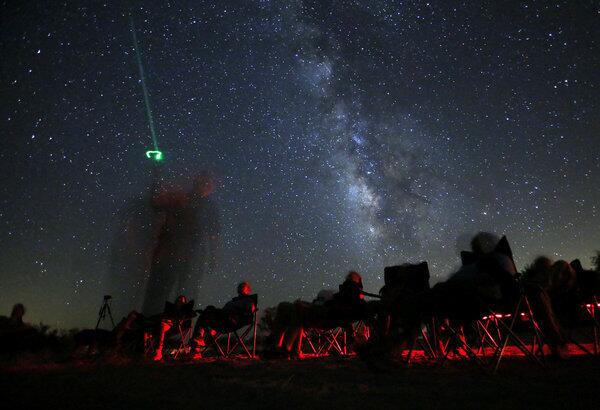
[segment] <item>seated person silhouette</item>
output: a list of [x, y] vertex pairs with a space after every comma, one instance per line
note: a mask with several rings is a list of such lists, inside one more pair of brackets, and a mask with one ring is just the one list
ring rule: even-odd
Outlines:
[[23, 320], [23, 317], [25, 313], [25, 308], [23, 304], [18, 303], [13, 306], [11, 313], [9, 317], [0, 316], [0, 328], [2, 331], [7, 330], [19, 329], [27, 326]]
[[13, 306], [10, 317], [0, 316], [0, 351], [11, 350], [21, 350], [32, 346], [36, 340], [37, 330], [23, 320], [26, 310], [23, 304], [18, 303]]
[[195, 359], [201, 358], [201, 348], [206, 345], [204, 338], [207, 331], [213, 335], [219, 332], [225, 333], [236, 330], [253, 322], [254, 314], [256, 307], [256, 295], [251, 295], [251, 285], [247, 282], [242, 282], [237, 287], [237, 296], [233, 298], [220, 309], [213, 306], [208, 306], [203, 310], [198, 311], [199, 315], [194, 328], [192, 341]]
[[194, 301], [188, 301], [186, 297], [181, 295], [176, 298], [175, 303], [166, 302], [164, 311], [161, 317], [158, 332], [157, 344], [155, 353], [153, 360], [158, 361], [162, 360], [165, 338], [169, 331], [174, 331], [174, 336], [180, 336], [180, 331], [184, 332], [190, 329], [192, 325], [192, 318], [196, 316], [196, 314], [193, 309]]
[[366, 312], [366, 302], [364, 296], [362, 278], [358, 272], [350, 271], [347, 275], [344, 282], [339, 287], [339, 291], [333, 295], [332, 299], [324, 303], [325, 307], [329, 308], [328, 316], [333, 322], [342, 321], [352, 321], [363, 318]]
[[526, 269], [524, 277], [524, 287], [536, 320], [538, 321], [552, 354], [556, 358], [566, 358], [569, 354], [567, 343], [568, 336], [564, 326], [570, 327], [577, 321], [580, 298], [577, 273], [572, 265], [563, 260], [553, 261], [545, 256], [539, 256], [531, 266]]
[[514, 303], [518, 293], [516, 278], [517, 272], [512, 257], [512, 252], [505, 237], [500, 239], [493, 234], [485, 232], [479, 232], [471, 242], [471, 251], [461, 251], [461, 258], [463, 266], [446, 281], [437, 284], [431, 289], [435, 299], [433, 305], [436, 313], [460, 319], [478, 319], [487, 312], [487, 307], [503, 310]]
[[[387, 289], [383, 295], [382, 304], [385, 308], [385, 314], [397, 320], [399, 326], [381, 322], [378, 337], [374, 342], [390, 345], [390, 341], [394, 339], [401, 341], [408, 340], [417, 334], [423, 319], [433, 316], [443, 319], [450, 319], [460, 326], [478, 319], [490, 309], [501, 309], [512, 306], [518, 294], [516, 277], [517, 273], [508, 241], [505, 237], [499, 238], [493, 234], [481, 231], [471, 240], [471, 251], [461, 251], [462, 266], [445, 281], [438, 283], [430, 289], [425, 289], [420, 292], [413, 292], [402, 289]], [[402, 333], [395, 330], [402, 329]]]
[[575, 259], [569, 264], [576, 274], [577, 278], [577, 282], [581, 295], [584, 300], [592, 300], [596, 296], [600, 295], [600, 271], [596, 270], [588, 270], [584, 269], [579, 259]]
[[331, 296], [329, 291], [320, 292], [321, 297], [317, 297], [312, 303], [297, 301], [293, 303], [285, 302], [280, 303], [277, 308], [274, 326], [276, 335], [275, 339], [276, 343], [274, 355], [302, 356], [301, 347], [305, 328], [333, 329], [341, 326], [346, 330], [350, 345], [352, 341], [352, 322], [365, 318], [369, 315], [367, 303], [364, 299], [363, 285], [361, 276], [358, 272], [350, 271], [347, 275], [344, 282], [339, 286], [339, 291]]

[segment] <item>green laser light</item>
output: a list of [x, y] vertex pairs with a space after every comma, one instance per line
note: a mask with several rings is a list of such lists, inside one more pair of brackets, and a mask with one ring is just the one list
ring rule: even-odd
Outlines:
[[148, 150], [150, 151], [146, 151], [146, 156], [147, 158], [152, 159], [156, 161], [161, 161], [163, 158], [163, 154], [161, 151], [157, 150]]

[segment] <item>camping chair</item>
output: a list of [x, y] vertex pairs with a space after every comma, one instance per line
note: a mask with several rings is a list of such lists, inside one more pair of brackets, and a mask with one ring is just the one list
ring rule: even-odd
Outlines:
[[[191, 351], [189, 343], [191, 339], [193, 330], [192, 323], [193, 319], [196, 315], [193, 309], [194, 301], [192, 300], [184, 304], [180, 309], [177, 309], [175, 304], [167, 301], [165, 307], [161, 322], [166, 321], [170, 323], [170, 328], [164, 336], [163, 352], [173, 359], [179, 358], [181, 354], [186, 354]], [[155, 340], [156, 326], [156, 321], [147, 321], [143, 337], [144, 349], [144, 354], [147, 356], [154, 354], [158, 346], [156, 346], [157, 340]]]
[[[515, 307], [511, 313], [497, 313], [491, 310], [486, 320], [488, 325], [492, 324], [501, 338], [494, 340], [495, 350], [492, 359], [493, 371], [497, 372], [501, 361], [506, 355], [508, 344], [512, 341], [514, 346], [535, 363], [542, 365], [543, 349], [544, 337], [539, 325], [535, 318], [531, 305], [525, 291], [521, 288], [520, 295]], [[529, 325], [532, 333], [531, 340], [529, 347], [516, 330], [520, 320]]]
[[[190, 352], [190, 347], [189, 343], [192, 335], [191, 317], [187, 319], [170, 319], [171, 323], [171, 327], [165, 335], [163, 350], [163, 354], [167, 354], [170, 358], [175, 359], [179, 358], [181, 354], [186, 354]], [[156, 345], [157, 341], [155, 336], [156, 330], [154, 325], [152, 329], [148, 329], [143, 333], [144, 355], [150, 358], [155, 352], [157, 347]]]
[[[328, 356], [334, 353], [343, 356], [351, 354], [348, 343], [349, 336], [347, 330], [348, 326], [340, 325], [334, 327], [326, 328], [313, 327], [302, 330], [300, 348], [302, 355]], [[360, 337], [367, 341], [370, 336], [370, 329], [364, 320], [357, 320], [351, 323], [352, 333], [352, 339]]]
[[599, 355], [598, 337], [600, 326], [598, 315], [600, 309], [600, 305], [596, 296], [587, 295], [579, 304], [578, 314], [574, 321], [568, 323], [565, 327], [565, 336], [569, 344], [580, 350], [584, 355], [595, 356]]
[[[482, 317], [475, 322], [475, 327], [479, 335], [479, 347], [477, 353], [482, 354], [487, 360], [487, 348], [492, 348], [493, 354], [491, 361], [496, 372], [502, 359], [506, 355], [508, 343], [512, 341], [514, 346], [526, 356], [536, 363], [542, 365], [539, 354], [543, 354], [543, 334], [536, 320], [522, 282], [518, 277], [516, 266], [511, 248], [506, 236], [503, 236], [494, 249], [494, 253], [505, 256], [507, 265], [501, 268], [509, 273], [514, 271], [512, 279], [502, 276], [500, 285], [502, 292], [502, 299], [495, 303], [484, 303], [486, 312]], [[532, 333], [532, 337], [530, 347], [517, 332], [517, 326], [523, 323], [528, 324]], [[461, 257], [463, 264], [472, 263], [473, 254], [469, 252], [461, 252]]]
[[[346, 344], [346, 333], [343, 327], [339, 326], [334, 328], [326, 328], [326, 329], [314, 327], [303, 329], [301, 337], [300, 348], [302, 355], [307, 355], [324, 356], [328, 355], [332, 352], [335, 352], [340, 355], [345, 355], [347, 351]], [[304, 350], [306, 347], [310, 348], [308, 352]]]
[[[406, 264], [386, 267], [384, 270], [384, 289], [389, 289], [405, 291], [409, 294], [417, 294], [429, 291], [430, 287], [429, 281], [430, 275], [428, 264], [426, 261], [416, 264]], [[409, 365], [418, 346], [422, 349], [426, 357], [433, 359], [437, 358], [438, 352], [435, 347], [437, 338], [437, 331], [434, 317], [424, 318], [416, 335], [411, 335], [411, 339], [407, 341], [408, 349], [406, 356], [406, 363]]]
[[[482, 259], [472, 252], [461, 252], [461, 259], [464, 267], [478, 262], [489, 269], [488, 273], [497, 279], [502, 295], [501, 299], [487, 298], [482, 295], [477, 297], [480, 314], [468, 320], [469, 313], [460, 321], [466, 326], [470, 325], [475, 332], [475, 339], [467, 341], [463, 328], [456, 328], [451, 320], [440, 321], [441, 326], [439, 334], [445, 334], [448, 338], [446, 347], [442, 346], [442, 359], [446, 359], [451, 352], [464, 356], [479, 364], [494, 363], [494, 371], [497, 371], [500, 362], [506, 353], [509, 340], [525, 355], [540, 365], [541, 361], [537, 355], [541, 351], [542, 333], [536, 321], [521, 282], [516, 277], [516, 268], [511, 248], [506, 237], [504, 235], [494, 249], [492, 253]], [[517, 319], [528, 319], [533, 335], [531, 346], [526, 343], [516, 331]], [[494, 351], [489, 361], [487, 352], [490, 348]]]
[[229, 358], [237, 354], [253, 359], [256, 358], [256, 339], [257, 329], [258, 295], [254, 294], [249, 296], [253, 299], [255, 308], [253, 314], [240, 324], [236, 326], [219, 326], [207, 332], [210, 338], [211, 343], [206, 346], [204, 351], [209, 350], [212, 346], [218, 353], [221, 358]]
[[591, 301], [588, 302], [583, 305], [585, 314], [591, 321], [593, 338], [592, 337], [593, 349], [593, 354], [598, 356], [599, 352], [599, 344], [600, 322], [599, 323], [600, 315], [600, 298], [597, 296], [593, 296]]
[[[497, 371], [500, 362], [507, 346], [509, 340], [515, 341], [515, 346], [525, 354], [525, 356], [532, 359], [539, 364], [544, 363], [539, 359], [544, 357], [543, 347], [545, 342], [545, 336], [539, 325], [531, 306], [527, 293], [524, 289], [534, 289], [536, 285], [519, 283], [521, 287], [520, 296], [517, 305], [511, 319], [508, 324], [503, 319], [497, 322], [499, 326], [505, 333], [503, 340], [495, 353], [495, 360], [494, 371]], [[564, 329], [569, 331], [562, 334], [567, 338], [567, 343], [578, 347], [584, 354], [591, 355], [596, 354], [597, 348], [597, 344], [596, 339], [599, 326], [594, 310], [598, 306], [592, 302], [583, 305], [592, 326], [592, 342], [594, 353], [587, 348], [574, 337], [573, 333], [574, 329]], [[525, 348], [525, 344], [515, 331], [518, 318], [530, 325], [532, 332], [532, 339], [529, 351]]]
[[438, 342], [436, 320], [433, 317], [421, 324], [419, 333], [409, 342], [409, 347], [406, 356], [406, 364], [410, 364], [418, 347], [423, 351], [425, 357], [434, 360], [439, 358], [439, 350], [436, 346]]
[[[490, 348], [495, 353], [501, 344], [504, 333], [504, 328], [512, 319], [514, 313], [497, 313], [495, 311], [485, 315], [475, 323], [478, 336], [478, 349], [477, 353], [486, 357]], [[513, 327], [521, 327], [528, 323], [533, 331], [529, 350], [533, 353], [542, 353], [542, 347], [541, 332], [537, 323], [532, 321], [529, 315], [525, 311], [521, 311], [516, 318], [517, 321]], [[528, 307], [528, 301], [521, 304]], [[523, 342], [523, 346], [527, 344], [520, 338], [518, 339]]]
[[581, 312], [584, 325], [591, 325], [591, 338], [593, 355], [599, 355], [599, 338], [600, 324], [599, 320], [600, 308], [599, 300], [600, 284], [600, 272], [591, 270], [584, 269], [579, 259], [574, 259], [570, 264], [576, 274], [579, 291], [581, 299]]

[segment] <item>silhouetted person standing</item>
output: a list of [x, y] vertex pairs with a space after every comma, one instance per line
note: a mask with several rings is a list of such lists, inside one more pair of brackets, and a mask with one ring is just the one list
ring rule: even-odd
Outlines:
[[158, 170], [156, 169], [152, 183], [146, 190], [127, 202], [125, 206], [116, 213], [117, 222], [111, 252], [108, 287], [106, 293], [114, 296], [113, 304], [114, 312], [124, 313], [133, 310], [141, 310], [145, 295], [145, 290], [152, 266], [152, 255], [157, 243], [158, 237], [164, 221], [163, 214], [157, 213], [153, 205], [153, 200], [157, 195], [159, 183]]
[[188, 193], [180, 191], [162, 192], [153, 199], [153, 205], [158, 212], [163, 215], [163, 222], [153, 254], [150, 272], [143, 309], [144, 314], [150, 314], [159, 311], [172, 292], [183, 293], [196, 297], [205, 272], [213, 272], [216, 266], [220, 227], [217, 208], [209, 197], [214, 192], [215, 184], [214, 179], [209, 174], [202, 174], [195, 179], [192, 191]]

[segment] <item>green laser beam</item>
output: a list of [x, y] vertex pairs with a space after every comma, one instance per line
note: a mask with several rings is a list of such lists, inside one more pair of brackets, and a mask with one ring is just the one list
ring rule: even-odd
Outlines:
[[132, 35], [133, 43], [137, 61], [139, 72], [143, 93], [144, 100], [148, 122], [154, 147], [154, 151], [160, 153], [160, 159], [154, 158], [159, 161], [162, 157], [162, 154], [159, 150], [158, 145], [154, 123], [152, 112], [149, 99], [149, 95], [146, 84], [145, 77], [144, 69], [139, 48], [137, 36], [135, 27], [132, 15], [129, 13], [130, 28]]

